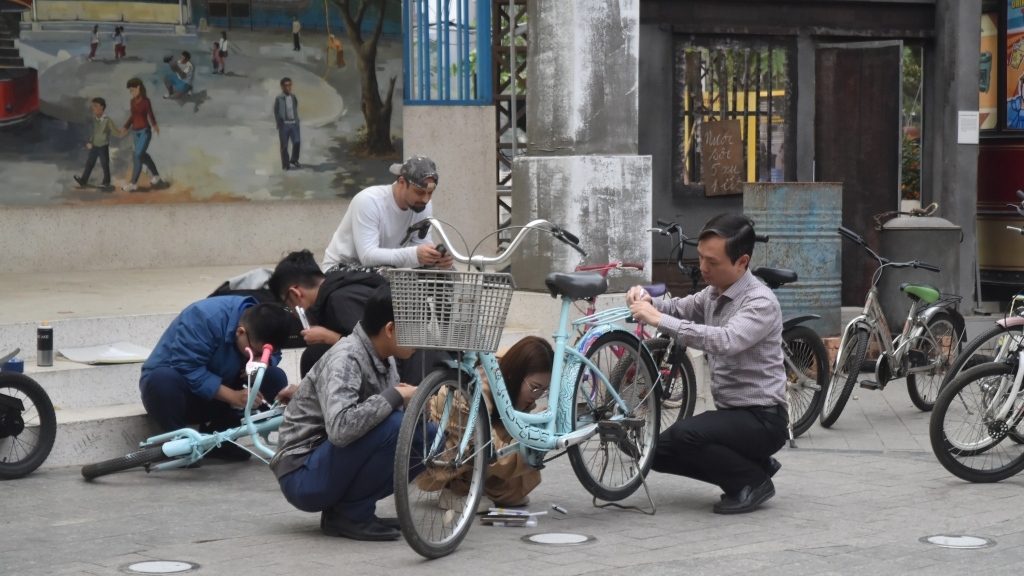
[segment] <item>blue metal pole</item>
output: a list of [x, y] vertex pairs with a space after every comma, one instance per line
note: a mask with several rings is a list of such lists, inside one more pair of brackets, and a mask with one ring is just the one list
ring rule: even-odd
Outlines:
[[421, 14], [420, 27], [421, 55], [421, 79], [422, 91], [420, 97], [421, 100], [430, 100], [430, 60], [429, 37], [429, 12], [427, 8], [427, 0], [418, 0]]
[[464, 3], [464, 13], [465, 17], [464, 22], [464, 44], [465, 48], [464, 55], [464, 64], [466, 73], [460, 76], [460, 79], [464, 85], [463, 100], [468, 100], [472, 98], [470, 90], [469, 73], [469, 59], [471, 48], [471, 43], [469, 19], [469, 0], [458, 0]]
[[[461, 0], [456, 0], [457, 4], [456, 27], [457, 41], [456, 43], [457, 53], [456, 59], [461, 69], [463, 56], [463, 38], [461, 32], [464, 20], [463, 11], [463, 5]], [[459, 100], [463, 100], [461, 77], [461, 73], [457, 80], [457, 91]]]
[[[449, 42], [450, 16], [449, 5], [450, 7], [450, 0], [444, 0], [443, 17], [443, 30], [442, 51], [444, 67], [444, 89], [443, 98], [449, 101], [451, 97], [450, 90], [450, 69], [451, 63]], [[442, 29], [439, 27], [439, 35]], [[438, 0], [440, 5], [441, 0]]]
[[488, 104], [492, 99], [492, 80], [491, 76], [492, 52], [491, 41], [492, 27], [490, 10], [491, 4], [490, 0], [477, 0], [477, 71], [476, 75], [477, 89], [477, 100]]
[[412, 59], [411, 38], [412, 27], [411, 24], [411, 14], [412, 0], [405, 0], [403, 4], [403, 75], [404, 79], [403, 88], [403, 99], [406, 103], [412, 100], [411, 69], [413, 65]]

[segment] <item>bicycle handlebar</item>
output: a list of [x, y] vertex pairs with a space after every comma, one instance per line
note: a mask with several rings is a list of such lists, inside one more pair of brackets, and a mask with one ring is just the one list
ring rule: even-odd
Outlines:
[[550, 233], [554, 238], [571, 247], [585, 257], [586, 252], [578, 246], [579, 238], [573, 234], [561, 229], [558, 225], [542, 219], [533, 220], [524, 226], [503, 253], [495, 257], [485, 257], [481, 255], [464, 255], [458, 252], [444, 231], [439, 221], [433, 218], [428, 218], [415, 224], [408, 229], [409, 234], [417, 231], [420, 239], [425, 239], [428, 230], [432, 229], [437, 232], [441, 239], [441, 243], [447, 248], [448, 252], [456, 262], [469, 265], [481, 270], [486, 267], [503, 268], [511, 259], [512, 255], [522, 242], [525, 235], [531, 229]]

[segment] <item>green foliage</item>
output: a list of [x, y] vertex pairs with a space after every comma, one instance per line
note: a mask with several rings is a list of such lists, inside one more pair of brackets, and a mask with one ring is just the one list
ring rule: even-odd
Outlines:
[[920, 200], [920, 190], [921, 156], [920, 139], [910, 137], [905, 135], [903, 138], [902, 151], [902, 173], [901, 196], [903, 200]]

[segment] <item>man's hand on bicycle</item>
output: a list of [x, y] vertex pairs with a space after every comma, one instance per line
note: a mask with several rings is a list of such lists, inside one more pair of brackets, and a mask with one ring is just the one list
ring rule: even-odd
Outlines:
[[635, 286], [630, 288], [626, 296], [626, 305], [631, 307], [635, 302], [642, 301], [649, 303], [653, 302], [651, 296], [640, 286]]
[[283, 405], [287, 405], [291, 400], [297, 390], [298, 386], [294, 384], [288, 384], [290, 385], [280, 391], [279, 391], [275, 398], [275, 401]]
[[[234, 407], [239, 408], [244, 408], [248, 400], [249, 389], [244, 389], [236, 390], [222, 384], [216, 393], [214, 399], [225, 402]], [[256, 399], [252, 406], [258, 406], [264, 403], [262, 393], [258, 393]]]
[[402, 397], [405, 405], [407, 407], [409, 402], [417, 390], [417, 387], [412, 386], [404, 383], [400, 383], [396, 389]]
[[304, 340], [307, 345], [322, 344], [335, 345], [341, 338], [341, 334], [319, 326], [313, 326], [300, 332]]

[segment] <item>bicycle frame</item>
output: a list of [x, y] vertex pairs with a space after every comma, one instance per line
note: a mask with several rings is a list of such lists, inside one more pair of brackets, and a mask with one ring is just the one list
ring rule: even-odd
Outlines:
[[[262, 362], [253, 362], [251, 350], [247, 371], [249, 386], [248, 398], [241, 426], [212, 434], [203, 434], [189, 427], [152, 437], [140, 443], [140, 448], [162, 443], [163, 454], [172, 460], [151, 467], [149, 471], [159, 471], [187, 466], [202, 459], [209, 451], [225, 442], [233, 442], [247, 435], [252, 439], [255, 448], [267, 458], [273, 457], [275, 452], [270, 446], [277, 445], [269, 441], [269, 434], [278, 430], [283, 420], [284, 406], [275, 404], [270, 410], [253, 417], [251, 413], [252, 406], [258, 394], [268, 363], [270, 351], [265, 347]], [[253, 452], [258, 457], [266, 463], [266, 459]]]
[[[575, 394], [575, 381], [581, 367], [589, 368], [600, 380], [613, 400], [624, 413], [631, 413], [633, 407], [627, 406], [601, 370], [583, 354], [587, 348], [568, 346], [572, 299], [562, 298], [559, 330], [553, 334], [555, 360], [552, 371], [548, 406], [541, 412], [529, 413], [516, 410], [509, 395], [496, 358], [492, 353], [465, 352], [461, 361], [450, 360], [449, 366], [471, 376], [473, 398], [465, 429], [471, 431], [476, 424], [482, 402], [482, 389], [476, 376], [475, 367], [478, 359], [489, 381], [496, 410], [514, 442], [496, 453], [498, 458], [519, 450], [531, 464], [537, 464], [548, 451], [565, 448], [583, 442], [597, 433], [597, 421], [577, 430], [573, 430], [572, 411]], [[597, 332], [602, 334], [614, 331], [631, 332], [612, 323], [632, 316], [627, 308], [617, 308], [573, 321], [572, 326], [594, 325], [586, 334]], [[471, 435], [465, 434], [454, 460], [461, 463], [474, 455], [466, 453]], [[439, 422], [439, 429], [444, 429], [454, 408], [449, 394]], [[441, 435], [437, 435], [430, 452], [436, 451], [441, 442]], [[587, 396], [586, 402], [592, 405], [592, 400]], [[658, 385], [657, 381], [652, 384], [652, 389]], [[613, 416], [614, 421], [623, 416]], [[660, 380], [660, 374], [652, 376]]]

